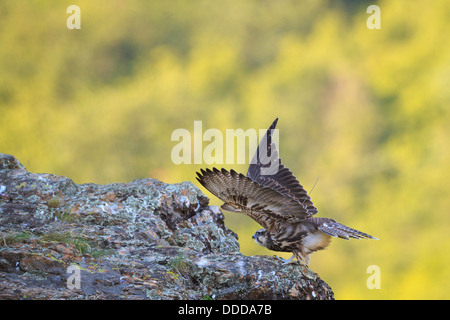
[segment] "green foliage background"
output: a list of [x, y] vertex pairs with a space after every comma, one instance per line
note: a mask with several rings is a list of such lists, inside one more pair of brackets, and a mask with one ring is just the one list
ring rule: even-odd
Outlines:
[[[450, 287], [450, 202], [448, 181], [450, 177], [450, 39], [450, 2], [445, 0], [427, 1], [375, 1], [381, 7], [381, 30], [369, 30], [366, 25], [368, 1], [309, 0], [305, 1], [205, 1], [48, 1], [38, 0], [22, 1], [2, 0], [0, 4], [0, 152], [14, 154], [30, 171], [54, 173], [70, 177], [77, 183], [93, 182], [98, 183], [125, 182], [144, 177], [158, 178], [166, 182], [194, 181], [195, 171], [208, 165], [174, 165], [171, 160], [171, 133], [179, 127], [193, 131], [193, 120], [203, 120], [203, 129], [251, 128], [264, 129], [279, 116], [281, 157], [309, 191], [319, 175], [321, 177], [311, 197], [322, 215], [377, 236], [381, 241], [334, 241], [329, 249], [313, 255], [311, 266], [335, 290], [336, 299], [448, 299]], [[242, 253], [248, 254], [275, 254], [255, 245], [250, 236], [260, 227], [244, 216], [226, 213], [226, 225], [239, 233]], [[81, 30], [68, 30], [66, 9], [71, 3], [81, 7]], [[369, 265], [378, 265], [381, 271], [381, 289], [369, 290], [366, 285]], [[247, 165], [223, 165], [245, 173]]]

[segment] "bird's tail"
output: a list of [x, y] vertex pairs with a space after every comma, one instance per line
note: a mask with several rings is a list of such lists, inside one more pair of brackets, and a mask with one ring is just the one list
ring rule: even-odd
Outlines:
[[370, 239], [379, 240], [379, 239], [368, 234], [355, 229], [351, 228], [339, 223], [333, 219], [329, 219], [321, 218], [324, 220], [319, 224], [318, 229], [322, 232], [331, 236], [349, 240], [350, 238], [357, 239]]

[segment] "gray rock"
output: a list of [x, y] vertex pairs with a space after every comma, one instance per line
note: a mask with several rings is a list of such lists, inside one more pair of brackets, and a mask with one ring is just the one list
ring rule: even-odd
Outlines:
[[246, 256], [240, 253], [237, 235], [225, 226], [223, 214], [217, 206], [208, 206], [209, 199], [191, 182], [168, 184], [152, 179], [140, 179], [127, 183], [114, 183], [106, 185], [88, 184], [77, 185], [69, 178], [48, 174], [29, 173], [21, 163], [11, 155], [0, 154], [0, 299], [334, 299], [332, 290], [319, 276], [305, 267], [297, 264], [283, 265], [276, 258], [263, 256]]

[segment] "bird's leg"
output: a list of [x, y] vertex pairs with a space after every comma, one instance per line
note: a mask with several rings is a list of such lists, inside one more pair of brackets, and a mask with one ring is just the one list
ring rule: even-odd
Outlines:
[[296, 255], [291, 255], [293, 256], [288, 259], [286, 259], [276, 256], [275, 257], [279, 260], [283, 262], [283, 266], [284, 265], [291, 263], [293, 259], [295, 256]]

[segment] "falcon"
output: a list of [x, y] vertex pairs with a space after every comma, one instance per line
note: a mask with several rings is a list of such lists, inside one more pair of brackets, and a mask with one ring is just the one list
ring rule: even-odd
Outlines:
[[250, 217], [263, 227], [254, 234], [253, 238], [256, 243], [271, 250], [281, 252], [292, 252], [292, 257], [283, 263], [290, 263], [294, 257], [301, 263], [305, 265], [309, 264], [311, 253], [326, 248], [330, 243], [332, 237], [344, 239], [378, 239], [366, 233], [348, 227], [332, 219], [313, 216], [318, 212], [307, 192], [290, 170], [283, 165], [275, 144], [272, 140], [278, 118], [271, 125], [262, 139], [251, 162], [246, 176], [235, 171], [215, 168], [203, 170], [197, 173], [199, 183], [225, 203], [220, 208], [229, 211], [242, 213]]

